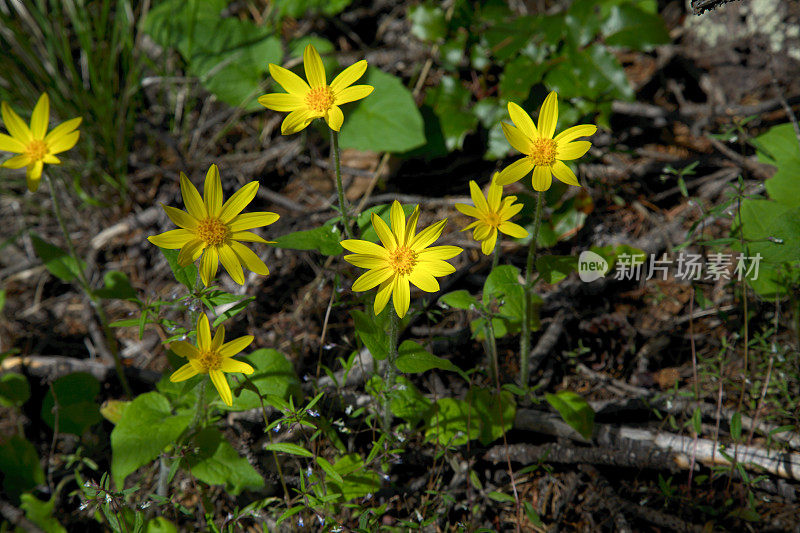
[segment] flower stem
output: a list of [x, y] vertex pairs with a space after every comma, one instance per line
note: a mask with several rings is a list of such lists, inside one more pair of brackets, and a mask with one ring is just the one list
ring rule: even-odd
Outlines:
[[492, 255], [492, 263], [491, 270], [493, 270], [497, 267], [499, 263], [500, 251], [500, 240], [499, 237], [495, 245]]
[[353, 237], [351, 230], [351, 225], [343, 189], [340, 164], [340, 154], [338, 138], [338, 132], [331, 129], [331, 155], [334, 167], [340, 212], [342, 217], [342, 223], [344, 227], [344, 234], [349, 239]]
[[541, 220], [544, 197], [541, 191], [537, 191], [536, 196], [536, 208], [534, 218], [534, 226], [531, 240], [529, 246], [526, 263], [523, 305], [523, 322], [521, 327], [520, 348], [520, 379], [522, 388], [527, 388], [529, 384], [530, 374], [530, 352], [531, 334], [530, 327], [532, 308], [533, 270], [536, 258], [536, 250], [539, 230], [541, 225]]
[[105, 337], [107, 346], [114, 360], [116, 372], [126, 395], [132, 399], [133, 395], [123, 369], [116, 339], [111, 331], [107, 317], [100, 301], [95, 294], [83, 269], [62, 214], [57, 192], [55, 188], [55, 181], [45, 174], [52, 200], [54, 213], [64, 236], [69, 254], [75, 265], [75, 272], [80, 286], [90, 301], [99, 321]]
[[391, 426], [392, 418], [390, 406], [390, 396], [396, 380], [396, 368], [395, 364], [398, 354], [399, 322], [399, 318], [391, 302], [389, 306], [390, 325], [389, 328], [389, 348], [385, 371], [384, 384], [384, 394], [382, 411], [383, 419], [383, 430], [389, 442], [391, 435]]

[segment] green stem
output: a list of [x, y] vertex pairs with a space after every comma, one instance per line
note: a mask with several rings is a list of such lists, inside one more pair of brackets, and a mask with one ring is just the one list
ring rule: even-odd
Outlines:
[[499, 236], [498, 234], [498, 239], [495, 245], [492, 255], [492, 265], [491, 270], [493, 270], [497, 267], [499, 263], [500, 253], [500, 241]]
[[488, 354], [490, 358], [490, 365], [492, 377], [496, 384], [499, 391], [499, 368], [496, 338], [492, 320], [493, 316], [490, 314], [486, 316], [486, 322], [485, 333], [486, 337]]
[[203, 379], [200, 384], [200, 388], [198, 392], [197, 407], [192, 421], [190, 425], [190, 430], [188, 434], [191, 434], [197, 427], [200, 423], [205, 411], [205, 400], [207, 384], [210, 377], [207, 379]]
[[390, 406], [390, 395], [395, 383], [397, 370], [395, 364], [398, 354], [399, 322], [399, 318], [392, 304], [390, 302], [390, 319], [389, 338], [390, 342], [385, 371], [384, 386], [384, 395], [382, 411], [383, 419], [383, 429], [388, 441], [391, 440], [391, 426], [392, 418]]
[[535, 264], [538, 235], [541, 224], [541, 219], [544, 196], [541, 191], [537, 191], [536, 196], [536, 208], [534, 218], [534, 226], [526, 262], [523, 307], [523, 322], [521, 327], [520, 348], [520, 379], [522, 388], [527, 388], [529, 384], [530, 374], [530, 354], [531, 332], [529, 326], [531, 320], [532, 304], [531, 300], [533, 284], [533, 269]]
[[106, 340], [107, 346], [113, 357], [116, 371], [121, 384], [126, 395], [131, 398], [133, 397], [132, 391], [125, 375], [120, 356], [116, 339], [108, 324], [108, 320], [101, 303], [92, 290], [88, 279], [81, 265], [81, 261], [78, 256], [62, 214], [57, 192], [55, 188], [55, 181], [45, 174], [44, 176], [48, 183], [55, 215], [65, 239], [69, 255], [75, 263], [75, 272], [80, 286], [90, 301], [99, 321]]
[[340, 154], [338, 138], [338, 132], [331, 130], [331, 155], [334, 167], [340, 212], [342, 216], [342, 220], [345, 235], [349, 240], [353, 237], [351, 230], [351, 224], [343, 188], [340, 164]]

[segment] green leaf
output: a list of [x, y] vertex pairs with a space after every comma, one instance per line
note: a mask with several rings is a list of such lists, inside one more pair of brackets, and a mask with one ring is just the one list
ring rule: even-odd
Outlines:
[[326, 223], [325, 225], [309, 230], [305, 230], [291, 233], [277, 237], [274, 246], [280, 248], [300, 250], [314, 250], [318, 251], [324, 255], [333, 256], [340, 255], [343, 250], [339, 242], [343, 238], [337, 226], [332, 223]]
[[440, 128], [444, 138], [446, 149], [450, 151], [462, 149], [464, 140], [467, 134], [475, 130], [478, 122], [477, 116], [471, 111], [470, 106], [472, 95], [470, 91], [464, 87], [460, 79], [450, 75], [442, 77], [436, 86], [428, 90], [425, 101], [434, 111], [440, 122]]
[[730, 430], [731, 436], [734, 441], [738, 441], [741, 437], [742, 425], [742, 416], [740, 412], [736, 411], [733, 415], [731, 419], [730, 426]]
[[25, 512], [25, 517], [32, 522], [48, 533], [66, 533], [67, 530], [63, 527], [53, 515], [57, 499], [55, 496], [47, 501], [40, 500], [32, 494], [25, 493], [20, 496], [21, 503], [19, 508]]
[[52, 385], [52, 391], [48, 389], [42, 404], [41, 417], [51, 428], [55, 428], [54, 403], [54, 391], [58, 406], [58, 432], [63, 433], [70, 433], [80, 436], [90, 427], [102, 420], [99, 411], [99, 407], [95, 400], [100, 391], [100, 383], [93, 375], [81, 372], [66, 375], [54, 381]]
[[775, 126], [752, 141], [758, 150], [757, 155], [760, 162], [777, 166], [779, 170], [769, 179], [764, 184], [771, 199], [781, 203], [794, 207], [800, 206], [800, 182], [797, 178], [800, 173], [800, 147], [793, 126], [789, 123]]
[[353, 0], [271, 0], [278, 13], [279, 17], [291, 17], [297, 19], [309, 19], [318, 14], [333, 16], [339, 14], [351, 4]]
[[408, 18], [411, 22], [411, 34], [423, 41], [436, 42], [444, 39], [447, 34], [447, 24], [444, 11], [439, 7], [427, 3], [422, 5], [411, 6], [408, 11]]
[[602, 32], [605, 37], [605, 43], [610, 46], [620, 46], [637, 50], [648, 51], [658, 45], [670, 43], [670, 36], [662, 18], [657, 14], [649, 13], [631, 4], [620, 4], [622, 5], [611, 6], [609, 12], [602, 25]]
[[507, 64], [500, 79], [499, 88], [500, 94], [505, 100], [523, 102], [528, 98], [531, 88], [535, 85], [541, 82], [545, 73], [550, 67], [549, 62], [541, 61], [536, 61], [525, 55], [520, 55]]
[[749, 257], [761, 253], [764, 263], [786, 263], [800, 260], [800, 206], [795, 207], [769, 200], [748, 198], [742, 201], [740, 211], [740, 223], [743, 237], [748, 242], [747, 247]]
[[410, 373], [422, 373], [435, 368], [455, 372], [459, 374], [468, 382], [470, 378], [458, 367], [448, 360], [437, 356], [430, 353], [417, 343], [410, 340], [405, 340], [400, 346], [398, 351], [399, 355], [395, 362], [396, 366], [401, 372]]
[[347, 501], [357, 498], [362, 498], [367, 495], [375, 493], [380, 489], [381, 481], [378, 474], [367, 469], [361, 456], [357, 454], [349, 454], [340, 458], [334, 463], [333, 467], [344, 479], [344, 483], [339, 483], [333, 480], [328, 483], [331, 492], [337, 493], [343, 501]]
[[478, 438], [482, 444], [486, 445], [502, 437], [504, 431], [508, 431], [513, 427], [516, 411], [516, 404], [513, 394], [503, 390], [498, 397], [495, 390], [484, 388], [473, 388], [468, 394], [466, 400], [472, 407], [472, 417], [477, 416], [480, 421], [480, 432]]
[[162, 253], [167, 260], [170, 267], [176, 280], [188, 288], [190, 292], [193, 292], [195, 287], [198, 274], [198, 270], [194, 263], [191, 263], [185, 266], [180, 266], [178, 263], [179, 250], [172, 250], [161, 248], [159, 248]]
[[633, 99], [633, 91], [621, 65], [614, 55], [602, 46], [594, 44], [580, 53], [571, 54], [567, 60], [559, 62], [548, 73], [545, 77], [545, 84], [551, 89], [557, 91], [560, 98], [582, 98], [590, 100], [603, 100], [610, 101], [616, 99], [629, 100]]
[[593, 410], [586, 400], [575, 392], [567, 390], [562, 390], [555, 394], [546, 394], [546, 399], [550, 405], [558, 411], [564, 421], [574, 429], [587, 440], [591, 440], [593, 432], [595, 414]]
[[173, 415], [167, 398], [156, 392], [150, 392], [141, 395], [134, 399], [124, 412], [122, 418], [111, 433], [112, 462], [111, 469], [116, 486], [122, 489], [126, 477], [137, 469], [153, 460], [168, 446], [175, 443], [191, 422], [194, 415], [186, 410]]
[[22, 406], [30, 397], [30, 387], [27, 379], [24, 375], [14, 372], [10, 372], [0, 376], [0, 405], [9, 406]]
[[7, 290], [4, 289], [0, 290], [0, 312], [2, 312], [6, 302], [6, 291]]
[[40, 463], [38, 455], [33, 445], [23, 437], [18, 435], [13, 435], [0, 444], [0, 472], [4, 473], [3, 486], [5, 492], [15, 498], [25, 491], [30, 490], [45, 482], [44, 472]]
[[145, 533], [178, 533], [178, 530], [176, 526], [166, 518], [158, 516], [148, 522], [145, 529]]
[[136, 291], [132, 286], [126, 274], [119, 271], [109, 271], [104, 276], [104, 287], [95, 291], [96, 295], [102, 298], [113, 299], [136, 299], [137, 295]]
[[264, 450], [278, 452], [305, 457], [312, 458], [313, 454], [304, 448], [298, 445], [290, 443], [269, 443], [264, 446]]
[[354, 108], [344, 110], [345, 120], [340, 132], [340, 147], [345, 148], [354, 148], [360, 150], [383, 151], [397, 153], [408, 151], [425, 143], [423, 120], [410, 92], [399, 79], [376, 68], [368, 67], [366, 79], [360, 83], [374, 86], [373, 93], [356, 103]]
[[208, 427], [199, 432], [191, 441], [197, 452], [186, 456], [186, 464], [194, 476], [206, 483], [213, 485], [226, 485], [226, 491], [236, 495], [245, 489], [258, 489], [264, 485], [264, 481], [247, 460], [239, 455], [216, 428]]
[[389, 339], [387, 334], [374, 315], [357, 310], [352, 310], [350, 313], [353, 319], [356, 333], [363, 344], [368, 349], [375, 359], [382, 360], [386, 358], [388, 354], [389, 344]]
[[487, 494], [489, 498], [497, 502], [504, 503], [514, 503], [515, 501], [514, 497], [510, 495], [496, 491], [492, 491]]
[[333, 481], [343, 483], [344, 481], [341, 475], [336, 471], [334, 467], [329, 461], [322, 457], [316, 457], [315, 459], [317, 463], [327, 475], [331, 477]]
[[571, 273], [576, 271], [578, 264], [578, 258], [574, 256], [542, 256], [536, 259], [536, 270], [540, 277], [545, 283], [553, 284], [565, 279]]
[[255, 300], [255, 297], [247, 297], [235, 305], [227, 309], [221, 313], [214, 319], [212, 323], [212, 327], [216, 327], [229, 319], [245, 310], [249, 303]]
[[432, 412], [426, 421], [427, 426], [425, 432], [426, 440], [436, 442], [441, 446], [459, 446], [465, 444], [469, 440], [479, 438], [481, 421], [475, 415], [474, 409], [471, 409], [467, 402], [453, 398], [442, 398], [434, 404]]
[[81, 261], [79, 263], [65, 251], [58, 247], [47, 242], [34, 233], [30, 234], [34, 249], [37, 255], [44, 263], [48, 271], [55, 276], [65, 282], [70, 282], [78, 276], [81, 270], [86, 268], [85, 262]]
[[[246, 356], [236, 358], [251, 365], [255, 371], [247, 377], [255, 386], [262, 396], [270, 395], [287, 400], [291, 396], [302, 397], [300, 382], [292, 365], [283, 354], [273, 349], [258, 349]], [[232, 410], [239, 411], [257, 408], [261, 406], [258, 396], [255, 392], [242, 387], [239, 395], [234, 394]]]
[[480, 305], [477, 299], [465, 290], [457, 290], [443, 295], [438, 299], [439, 303], [453, 308], [468, 310], [472, 308], [477, 309]]
[[[390, 408], [393, 414], [408, 421], [412, 427], [421, 421], [427, 414], [430, 410], [431, 402], [426, 398], [422, 394], [412, 382], [403, 376], [397, 376], [396, 387], [391, 393]], [[380, 386], [382, 391], [383, 384], [379, 377], [375, 376], [375, 380], [380, 382]]]

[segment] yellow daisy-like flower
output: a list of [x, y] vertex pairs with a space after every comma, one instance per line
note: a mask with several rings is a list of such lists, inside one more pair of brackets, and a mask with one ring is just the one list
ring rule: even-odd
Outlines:
[[256, 254], [240, 242], [256, 242], [268, 244], [266, 240], [247, 230], [272, 224], [279, 218], [278, 214], [270, 212], [240, 213], [255, 197], [259, 184], [254, 181], [246, 184], [223, 204], [223, 191], [217, 165], [211, 165], [206, 175], [203, 199], [187, 177], [181, 172], [180, 179], [181, 193], [188, 212], [161, 204], [171, 220], [181, 228], [147, 238], [151, 243], [164, 249], [181, 249], [177, 260], [181, 266], [185, 266], [202, 256], [200, 271], [202, 281], [207, 287], [216, 274], [220, 261], [234, 281], [243, 286], [244, 280], [242, 264], [257, 274], [268, 275], [269, 269]]
[[344, 259], [357, 267], [370, 269], [354, 282], [352, 290], [358, 292], [369, 290], [377, 285], [378, 289], [374, 304], [375, 315], [380, 314], [393, 294], [393, 304], [398, 316], [402, 318], [410, 307], [410, 282], [425, 292], [437, 292], [440, 286], [434, 276], [444, 276], [454, 272], [455, 268], [445, 261], [454, 257], [464, 250], [455, 246], [442, 246], [428, 247], [439, 238], [445, 226], [447, 218], [417, 233], [416, 228], [419, 216], [419, 207], [417, 205], [407, 221], [400, 203], [394, 200], [390, 210], [391, 229], [377, 214], [372, 213], [372, 224], [383, 246], [364, 240], [349, 239], [341, 241], [341, 246], [355, 254], [345, 255]]
[[35, 193], [40, 184], [44, 164], [61, 164], [55, 154], [71, 149], [78, 141], [80, 132], [76, 130], [83, 118], [74, 118], [64, 122], [47, 133], [49, 121], [49, 96], [44, 92], [40, 97], [32, 113], [30, 127], [16, 114], [6, 102], [0, 104], [4, 125], [10, 135], [0, 134], [0, 150], [20, 154], [5, 161], [0, 166], [13, 169], [25, 167], [28, 190]]
[[508, 220], [522, 210], [523, 204], [514, 204], [517, 198], [516, 196], [509, 196], [502, 198], [503, 187], [495, 182], [497, 175], [495, 173], [486, 198], [483, 194], [475, 181], [469, 181], [470, 193], [475, 207], [461, 203], [456, 203], [455, 206], [458, 211], [477, 220], [460, 231], [466, 231], [474, 228], [473, 238], [481, 243], [482, 252], [486, 255], [491, 254], [495, 247], [498, 231], [515, 238], [525, 238], [529, 233], [522, 227]]
[[220, 326], [212, 339], [209, 321], [206, 315], [201, 313], [197, 323], [197, 347], [185, 341], [177, 341], [170, 344], [170, 349], [180, 356], [187, 358], [189, 362], [174, 372], [170, 377], [170, 382], [179, 382], [184, 381], [198, 374], [208, 374], [211, 379], [221, 398], [227, 406], [232, 406], [232, 394], [226, 378], [223, 372], [239, 372], [250, 375], [255, 371], [249, 364], [232, 358], [251, 344], [254, 339], [252, 335], [243, 336], [224, 344], [225, 326]]
[[575, 174], [563, 161], [580, 158], [588, 151], [591, 145], [590, 141], [576, 141], [577, 138], [594, 135], [597, 129], [595, 125], [579, 125], [571, 127], [554, 137], [558, 116], [557, 94], [553, 91], [546, 98], [540, 110], [537, 127], [529, 115], [517, 104], [509, 101], [508, 110], [515, 127], [502, 122], [503, 132], [511, 146], [527, 156], [504, 168], [497, 177], [497, 182], [503, 186], [519, 180], [533, 170], [532, 183], [534, 190], [545, 191], [550, 188], [553, 175], [561, 181], [569, 185], [580, 186]]
[[366, 72], [367, 62], [362, 59], [344, 70], [328, 86], [325, 70], [320, 55], [310, 43], [304, 50], [303, 63], [308, 83], [292, 72], [275, 64], [269, 64], [270, 75], [288, 92], [267, 94], [258, 98], [258, 102], [269, 109], [282, 112], [290, 112], [283, 121], [280, 132], [284, 135], [294, 134], [304, 129], [316, 118], [323, 118], [331, 129], [338, 132], [342, 125], [344, 118], [340, 105], [362, 99], [369, 95], [375, 89], [369, 85], [352, 85]]

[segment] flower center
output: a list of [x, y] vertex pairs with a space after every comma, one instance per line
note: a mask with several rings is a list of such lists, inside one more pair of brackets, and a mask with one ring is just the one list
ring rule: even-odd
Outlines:
[[397, 273], [406, 275], [411, 273], [417, 262], [417, 252], [407, 247], [399, 247], [389, 253], [389, 263], [391, 268]]
[[325, 113], [334, 103], [334, 96], [329, 86], [324, 86], [313, 88], [306, 94], [305, 101], [308, 107], [313, 111], [319, 113]]
[[490, 212], [485, 215], [485, 223], [490, 226], [494, 228], [498, 228], [502, 221], [500, 217], [497, 213]]
[[528, 156], [535, 165], [552, 165], [556, 159], [556, 143], [553, 139], [539, 138], [531, 142]]
[[37, 161], [43, 159], [47, 153], [48, 149], [46, 143], [42, 140], [33, 140], [28, 143], [25, 152], [25, 154], [30, 157], [32, 161]]
[[217, 370], [221, 367], [222, 363], [222, 357], [215, 351], [208, 351], [204, 352], [201, 352], [198, 358], [197, 357], [197, 362], [202, 366], [205, 372], [208, 372], [212, 370]]
[[214, 218], [207, 218], [201, 221], [200, 221], [196, 229], [197, 236], [209, 246], [216, 246], [222, 244], [229, 236], [230, 231], [227, 225], [223, 223], [218, 219]]

